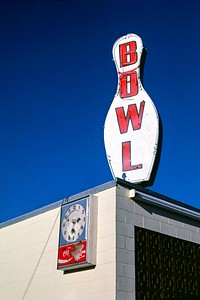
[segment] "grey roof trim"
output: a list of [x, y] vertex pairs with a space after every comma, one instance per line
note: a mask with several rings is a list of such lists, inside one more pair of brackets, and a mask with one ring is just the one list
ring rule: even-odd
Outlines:
[[72, 202], [78, 199], [82, 198], [91, 194], [95, 194], [102, 191], [113, 187], [119, 184], [120, 185], [125, 187], [129, 189], [135, 189], [136, 193], [135, 201], [142, 201], [161, 208], [173, 211], [173, 212], [184, 215], [193, 219], [200, 220], [200, 210], [188, 205], [152, 191], [133, 183], [128, 182], [122, 179], [116, 178], [116, 179], [84, 191], [71, 196], [65, 198], [61, 200], [38, 209], [31, 212], [10, 220], [2, 223], [0, 223], [0, 228], [6, 227], [8, 226], [40, 214], [41, 214], [59, 207], [64, 203], [68, 202]]
[[153, 197], [155, 196], [148, 195], [142, 192], [136, 190], [136, 196], [135, 200], [138, 201], [146, 203], [159, 207], [163, 209], [166, 209], [175, 213], [183, 215], [196, 220], [200, 221], [200, 213], [198, 212], [187, 208], [174, 203], [169, 202], [159, 198]]
[[158, 193], [150, 190], [141, 186], [137, 184], [131, 183], [123, 180], [119, 178], [116, 178], [116, 182], [120, 185], [125, 186], [125, 187], [130, 189], [134, 189], [138, 192], [140, 192], [146, 195], [147, 198], [151, 198], [151, 195], [154, 199], [158, 198], [160, 203], [161, 201], [159, 200], [162, 200], [167, 203], [168, 202], [183, 208], [196, 212], [200, 214], [200, 209], [176, 200]]
[[62, 200], [56, 202], [40, 208], [30, 212], [22, 215], [20, 216], [7, 221], [0, 223], [0, 228], [6, 227], [22, 221], [35, 216], [46, 212], [54, 209], [58, 207], [62, 204]]
[[0, 223], [0, 228], [3, 228], [9, 226], [27, 219], [46, 212], [52, 210], [61, 206], [64, 201], [71, 202], [76, 200], [77, 199], [82, 198], [91, 194], [94, 194], [113, 187], [116, 186], [116, 182], [113, 180], [106, 183], [99, 185], [95, 187], [76, 194], [60, 200], [56, 202], [43, 207], [35, 210], [26, 214], [20, 216], [12, 219], [8, 221]]
[[[113, 180], [111, 181], [110, 181], [101, 185], [95, 187], [84, 191], [77, 194], [73, 195], [69, 197], [67, 197], [67, 200], [66, 202], [72, 202], [76, 200], [77, 199], [79, 199], [91, 194], [95, 194], [107, 189], [111, 188], [115, 186], [116, 186], [116, 182]], [[62, 200], [66, 200], [66, 198], [64, 199]]]

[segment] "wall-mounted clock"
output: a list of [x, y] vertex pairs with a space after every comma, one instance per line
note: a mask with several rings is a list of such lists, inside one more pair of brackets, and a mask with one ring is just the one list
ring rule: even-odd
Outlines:
[[64, 203], [61, 207], [60, 230], [59, 239], [58, 260], [57, 267], [58, 269], [67, 270], [86, 267], [95, 265], [96, 255], [96, 233], [97, 211], [97, 198], [92, 195], [70, 202]]
[[62, 221], [61, 228], [63, 238], [68, 242], [75, 242], [82, 234], [86, 225], [86, 211], [84, 207], [79, 203], [75, 203], [70, 206], [65, 213], [64, 217]]

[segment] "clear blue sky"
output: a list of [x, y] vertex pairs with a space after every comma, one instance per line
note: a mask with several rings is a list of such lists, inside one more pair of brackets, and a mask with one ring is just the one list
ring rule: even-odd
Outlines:
[[103, 132], [104, 121], [117, 88], [117, 75], [114, 62], [112, 60], [112, 48], [116, 39], [128, 33], [135, 33], [141, 37], [147, 50], [147, 54], [144, 72], [143, 85], [155, 104], [162, 120], [163, 132], [163, 140], [160, 164], [154, 184], [149, 189], [196, 207], [200, 208], [199, 176], [200, 154], [200, 57], [199, 53], [200, 45], [200, 20], [199, 16], [200, 6], [199, 1], [167, 1], [99, 0], [95, 1], [65, 0], [0, 0], [0, 143], [0, 199], [1, 203], [0, 222], [13, 218], [87, 189], [112, 180], [112, 176], [107, 161], [104, 147]]

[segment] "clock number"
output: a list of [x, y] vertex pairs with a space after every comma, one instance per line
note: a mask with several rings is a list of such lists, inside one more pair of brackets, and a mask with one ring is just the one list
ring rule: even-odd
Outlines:
[[84, 210], [82, 210], [82, 214], [84, 214]]
[[76, 205], [73, 205], [73, 209], [76, 209]]

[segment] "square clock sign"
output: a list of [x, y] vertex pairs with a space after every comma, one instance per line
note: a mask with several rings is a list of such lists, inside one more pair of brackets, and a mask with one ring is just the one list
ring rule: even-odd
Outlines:
[[95, 265], [96, 255], [96, 231], [97, 209], [97, 198], [92, 195], [87, 196], [87, 197], [75, 200], [75, 201], [66, 203], [61, 206], [60, 228], [59, 237], [59, 244], [58, 253], [57, 268], [63, 270], [67, 270], [80, 268], [87, 267]]

